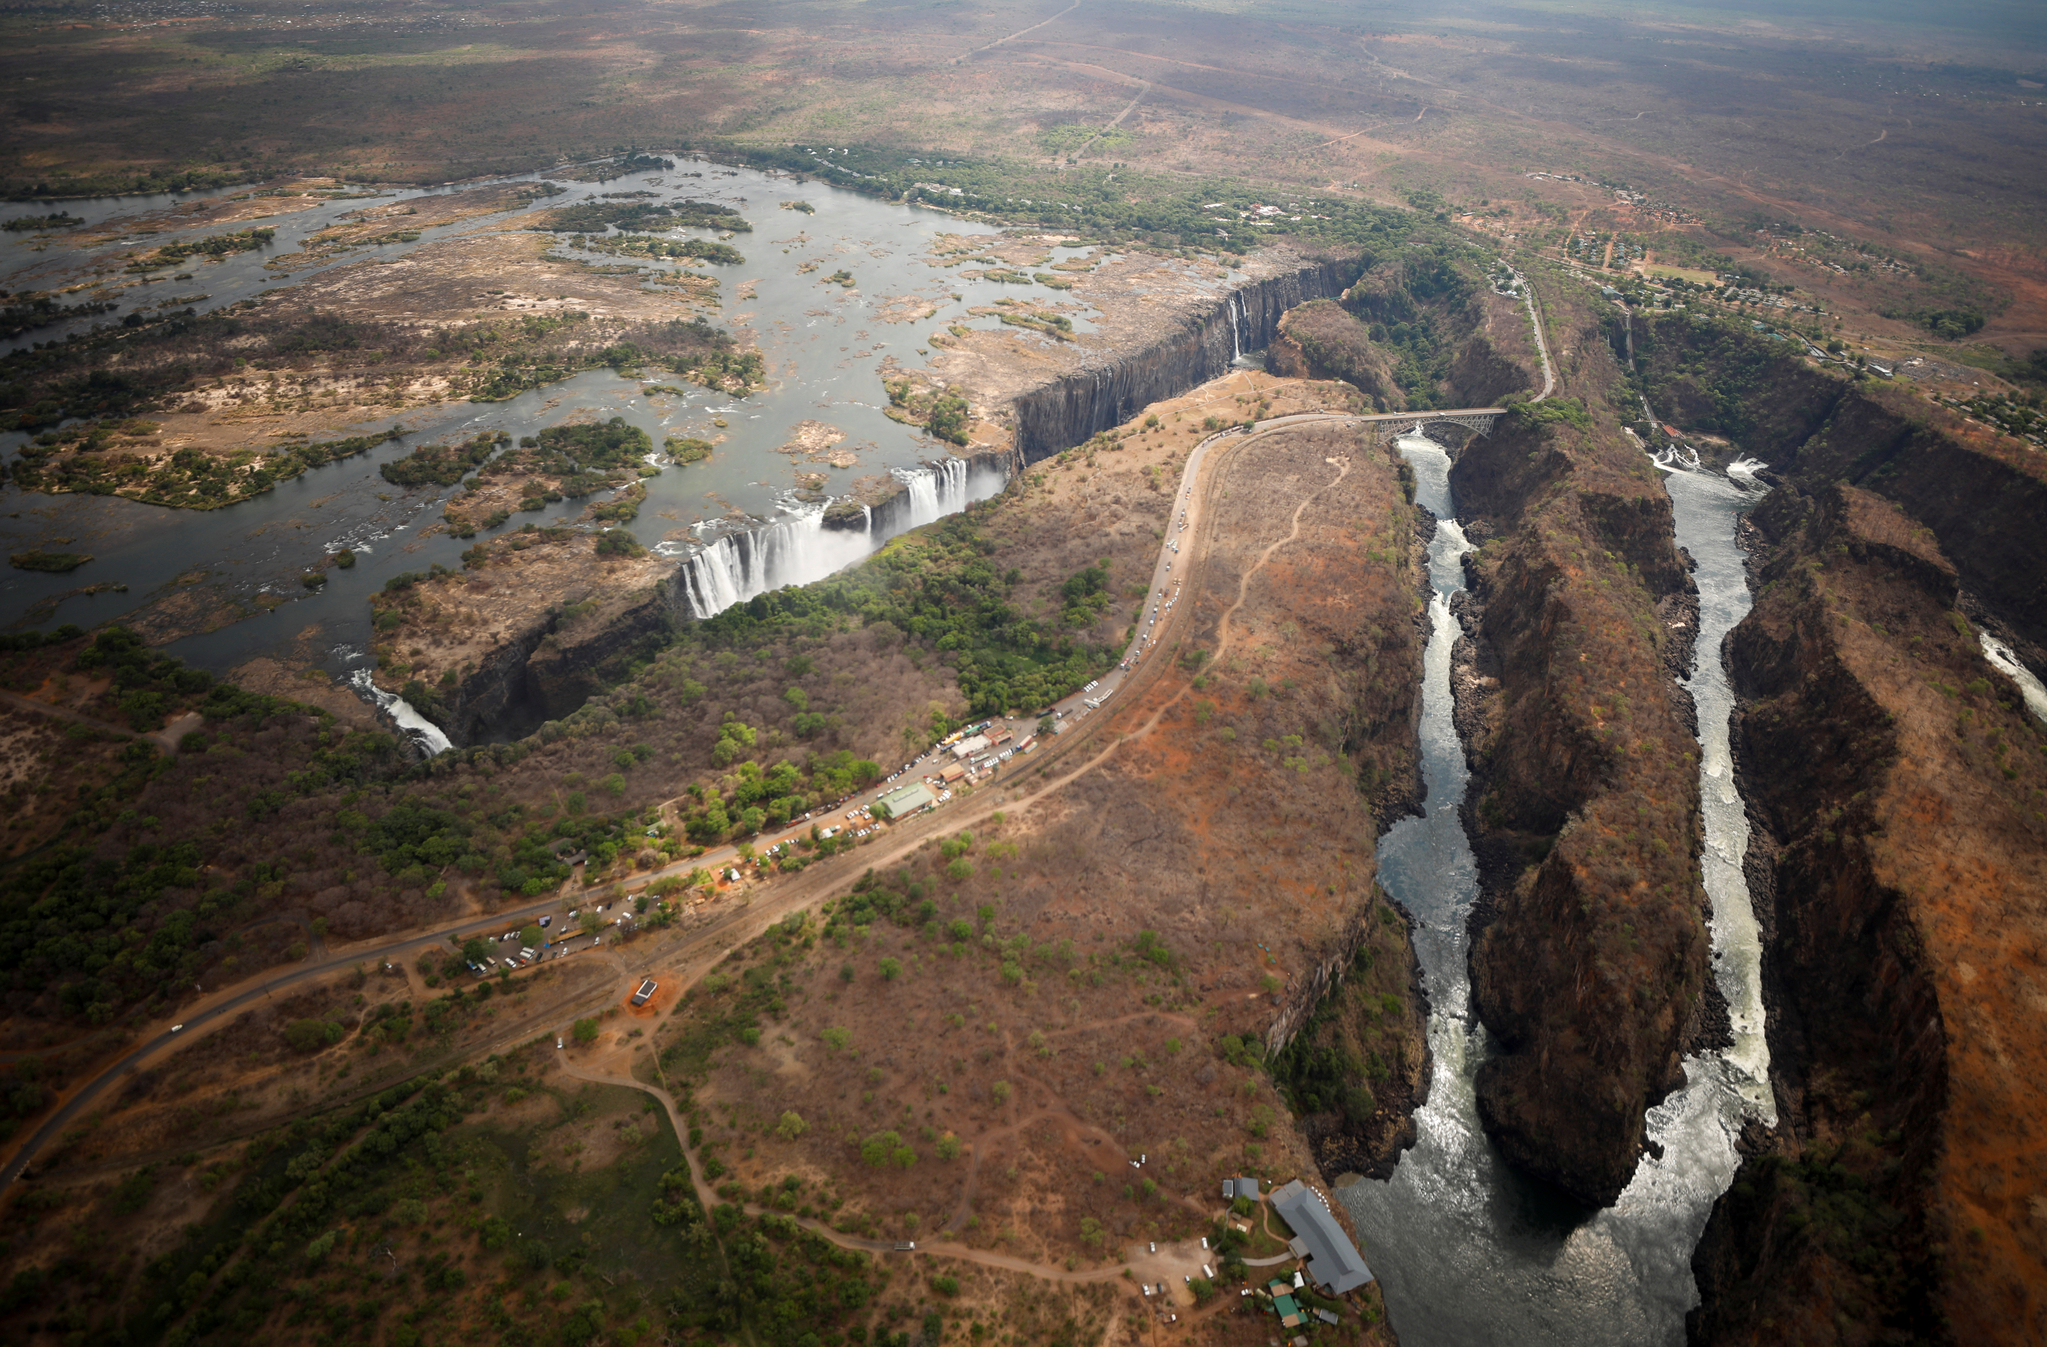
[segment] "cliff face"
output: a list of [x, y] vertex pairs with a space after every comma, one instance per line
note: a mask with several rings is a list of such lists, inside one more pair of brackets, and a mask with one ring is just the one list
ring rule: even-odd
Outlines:
[[1281, 320], [1279, 332], [1268, 349], [1268, 369], [1283, 376], [1346, 381], [1371, 398], [1376, 411], [1405, 410], [1408, 400], [1395, 379], [1393, 353], [1371, 342], [1366, 324], [1334, 301], [1314, 300], [1287, 313]]
[[1996, 613], [2028, 648], [2036, 665], [2047, 652], [2047, 550], [2037, 545], [2041, 519], [2047, 519], [2047, 463], [2030, 446], [1975, 425], [1898, 387], [1873, 381], [1857, 383], [1808, 365], [1777, 342], [1683, 319], [1637, 321], [1637, 355], [1650, 379], [1655, 410], [1684, 427], [1720, 432], [1808, 490], [1845, 481], [1897, 502], [1933, 532], [1965, 589]]
[[1479, 663], [1500, 680], [1485, 709], [1465, 722], [1489, 727], [1468, 748], [1476, 769], [1467, 818], [1481, 866], [1481, 930], [1470, 957], [1475, 1001], [1500, 1050], [1478, 1072], [1478, 1110], [1489, 1133], [1511, 1163], [1590, 1205], [1610, 1205], [1631, 1178], [1644, 1145], [1644, 1111], [1682, 1080], [1679, 1051], [1706, 979], [1705, 895], [1699, 879], [1696, 765], [1688, 702], [1666, 673], [1667, 608], [1687, 601], [1690, 581], [1675, 550], [1669, 500], [1643, 454], [1622, 436], [1613, 406], [1627, 396], [1581, 297], [1565, 292], [1551, 305], [1585, 357], [1565, 370], [1564, 401], [1522, 409], [1465, 447], [1451, 474], [1461, 520], [1487, 545], [1467, 560], [1478, 616]]
[[2047, 1337], [2047, 1226], [2038, 1213], [2047, 1146], [2036, 1130], [2047, 1096], [2047, 1015], [2040, 992], [2047, 925], [2047, 821], [2041, 818], [2047, 733], [2021, 710], [2015, 690], [1986, 664], [1958, 604], [1958, 573], [1925, 526], [1874, 493], [1833, 485], [1811, 497], [1780, 487], [1754, 516], [1770, 549], [1756, 608], [1729, 638], [1728, 659], [1744, 704], [1737, 723], [1746, 795], [1765, 834], [1757, 840], [1775, 916], [1765, 961], [1774, 981], [1769, 1029], [1780, 1122], [1716, 1208], [1693, 1263], [1704, 1301], [1690, 1322], [1694, 1342], [2037, 1341]]
[[1146, 406], [1226, 373], [1238, 352], [1262, 349], [1274, 339], [1284, 312], [1309, 300], [1337, 295], [1357, 273], [1356, 261], [1333, 257], [1310, 261], [1295, 270], [1251, 282], [1207, 310], [1176, 322], [1166, 335], [1135, 352], [1099, 360], [1017, 396], [1013, 402], [1017, 447], [1025, 463], [1034, 463], [1125, 421]]
[[629, 660], [662, 644], [672, 619], [666, 584], [675, 563], [653, 554], [634, 558], [599, 556], [592, 535], [564, 530], [508, 535], [479, 546], [483, 553], [468, 570], [429, 576], [409, 587], [376, 595], [379, 683], [401, 693], [460, 746], [527, 733], [546, 719], [566, 715], [607, 681], [615, 681]]

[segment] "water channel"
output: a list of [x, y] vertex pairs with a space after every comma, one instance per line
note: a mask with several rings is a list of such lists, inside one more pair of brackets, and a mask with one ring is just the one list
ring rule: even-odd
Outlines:
[[1723, 636], [1748, 610], [1750, 599], [1734, 534], [1737, 517], [1762, 494], [1746, 463], [1730, 474], [1665, 468], [1680, 541], [1697, 561], [1701, 604], [1698, 670], [1687, 686], [1699, 703], [1706, 842], [1705, 878], [1712, 905], [1713, 967], [1736, 1023], [1734, 1047], [1685, 1061], [1686, 1084], [1649, 1114], [1649, 1135], [1664, 1148], [1661, 1159], [1645, 1158], [1614, 1208], [1588, 1213], [1507, 1168], [1477, 1122], [1473, 1080], [1490, 1044], [1470, 1005], [1467, 920], [1478, 890], [1475, 864], [1458, 814], [1469, 775], [1453, 722], [1450, 651], [1459, 633], [1448, 599], [1464, 585], [1461, 557], [1470, 548], [1454, 517], [1447, 452], [1427, 439], [1408, 435], [1398, 445], [1418, 476], [1418, 500], [1441, 521], [1430, 551], [1432, 633], [1425, 654], [1421, 740], [1427, 796], [1425, 816], [1401, 821], [1381, 840], [1380, 881], [1416, 918], [1415, 941], [1431, 1004], [1432, 1085], [1429, 1100], [1417, 1113], [1418, 1139], [1386, 1182], [1362, 1179], [1336, 1189], [1360, 1230], [1367, 1260], [1380, 1281], [1393, 1325], [1407, 1347], [1466, 1347], [1473, 1344], [1676, 1344], [1684, 1342], [1683, 1315], [1699, 1300], [1688, 1262], [1713, 1204], [1737, 1168], [1734, 1140], [1748, 1116], [1770, 1116], [1760, 996], [1760, 945], [1740, 871], [1747, 826], [1734, 786], [1726, 734], [1732, 700], [1718, 654]]
[[[652, 436], [691, 435], [718, 442], [711, 459], [652, 478], [633, 532], [685, 567], [702, 550], [691, 607], [719, 606], [783, 584], [813, 581], [867, 554], [886, 534], [832, 533], [818, 527], [823, 498], [846, 497], [859, 479], [888, 473], [909, 487], [883, 523], [890, 534], [958, 509], [1001, 488], [1001, 467], [966, 467], [939, 442], [887, 418], [879, 363], [890, 355], [915, 367], [919, 340], [948, 324], [993, 328], [998, 319], [969, 312], [1000, 298], [1027, 298], [1069, 307], [1076, 330], [1088, 330], [1088, 312], [1063, 291], [964, 275], [975, 263], [932, 259], [936, 237], [995, 232], [928, 208], [885, 202], [791, 176], [689, 161], [598, 183], [555, 179], [567, 192], [521, 210], [562, 206], [622, 192], [713, 201], [737, 208], [754, 228], [731, 239], [745, 263], [694, 268], [720, 279], [721, 306], [703, 313], [712, 323], [750, 334], [767, 359], [770, 387], [745, 399], [694, 387], [679, 395], [647, 397], [643, 382], [596, 370], [501, 403], [449, 402], [324, 431], [325, 439], [403, 424], [405, 439], [309, 472], [246, 502], [210, 512], [171, 510], [112, 497], [46, 495], [0, 486], [0, 553], [55, 546], [95, 557], [69, 576], [0, 568], [0, 627], [90, 626], [130, 615], [175, 587], [206, 591], [216, 612], [237, 608], [250, 615], [166, 646], [173, 654], [217, 671], [294, 645], [341, 679], [367, 665], [369, 594], [398, 572], [457, 566], [468, 543], [432, 529], [454, 488], [398, 488], [379, 477], [378, 466], [421, 444], [500, 429], [519, 437], [572, 418], [622, 416]], [[121, 307], [69, 325], [80, 328], [183, 299], [203, 313], [343, 266], [372, 265], [504, 216], [426, 229], [419, 240], [356, 249], [281, 276], [265, 266], [353, 210], [425, 197], [430, 191], [400, 191], [366, 201], [355, 195], [267, 219], [182, 229], [173, 207], [199, 194], [0, 206], [0, 219], [62, 210], [95, 224], [134, 221], [135, 228], [104, 244], [78, 248], [58, 236], [0, 235], [0, 287], [51, 290], [99, 279]], [[194, 276], [116, 291], [129, 250], [260, 225], [278, 230], [269, 251], [180, 261]], [[835, 426], [859, 461], [843, 468], [776, 453], [806, 419]], [[330, 570], [324, 591], [306, 592], [298, 575], [343, 547], [360, 559], [353, 571]], [[619, 261], [558, 236], [553, 253], [608, 266]], [[546, 523], [577, 514], [588, 501], [568, 501], [512, 521]], [[0, 433], [0, 457], [13, 457], [27, 436]], [[126, 584], [126, 592], [77, 593], [94, 582]], [[652, 276], [684, 265], [632, 259]], [[854, 275], [852, 289], [822, 279], [841, 270]], [[799, 472], [825, 478], [799, 496]], [[63, 327], [36, 331], [21, 340], [51, 340]], [[1088, 251], [1057, 248], [1057, 260]]]

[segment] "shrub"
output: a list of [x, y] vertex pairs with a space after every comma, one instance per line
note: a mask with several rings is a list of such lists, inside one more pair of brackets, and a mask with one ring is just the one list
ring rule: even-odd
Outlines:
[[596, 1041], [600, 1032], [600, 1023], [595, 1017], [575, 1020], [573, 1031], [575, 1041], [580, 1044], [588, 1044]]
[[775, 1131], [777, 1136], [786, 1141], [796, 1141], [808, 1130], [808, 1125], [800, 1115], [793, 1111], [785, 1111], [778, 1120]]

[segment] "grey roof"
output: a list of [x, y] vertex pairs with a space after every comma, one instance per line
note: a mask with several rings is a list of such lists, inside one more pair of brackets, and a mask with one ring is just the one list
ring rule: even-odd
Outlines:
[[1245, 1197], [1257, 1200], [1260, 1195], [1259, 1179], [1238, 1177], [1224, 1181], [1224, 1197]]
[[1267, 1200], [1298, 1236], [1293, 1244], [1304, 1247], [1308, 1276], [1334, 1294], [1343, 1294], [1374, 1280], [1368, 1267], [1319, 1194], [1295, 1180], [1274, 1191]]

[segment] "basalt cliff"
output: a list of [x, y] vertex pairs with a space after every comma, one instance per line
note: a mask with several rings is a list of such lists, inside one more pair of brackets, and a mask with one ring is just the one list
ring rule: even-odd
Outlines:
[[1499, 1049], [1477, 1074], [1479, 1116], [1506, 1159], [1588, 1205], [1611, 1205], [1632, 1176], [1645, 1145], [1644, 1112], [1683, 1080], [1679, 1062], [1708, 981], [1691, 703], [1670, 677], [1688, 652], [1691, 583], [1675, 545], [1669, 500], [1647, 459], [1622, 433], [1618, 414], [1628, 403], [1621, 372], [1599, 339], [1598, 319], [1581, 293], [1560, 284], [1550, 305], [1553, 338], [1561, 353], [1558, 395], [1544, 404], [1525, 404], [1463, 449], [1451, 474], [1462, 521], [1480, 548], [1468, 557], [1477, 677], [1464, 685], [1462, 725], [1475, 772], [1466, 814], [1482, 876], [1471, 965], [1476, 1006]]
[[2047, 1149], [2038, 1137], [2047, 1021], [2041, 989], [2047, 946], [2047, 726], [2025, 710], [2018, 689], [1984, 658], [1979, 626], [1988, 624], [2039, 667], [2045, 570], [2033, 537], [2047, 497], [2047, 477], [2026, 448], [1890, 387], [1825, 374], [1744, 333], [1670, 319], [1636, 327], [1636, 352], [1656, 414], [1684, 428], [1723, 434], [1785, 479], [1752, 514], [1756, 608], [1730, 636], [1725, 654], [1742, 703], [1733, 729], [1754, 832], [1747, 867], [1764, 941], [1776, 1128], [1752, 1127], [1739, 1173], [1716, 1207], [1693, 1263], [1703, 1301], [1688, 1325], [1696, 1343], [2034, 1341], [2047, 1337]]

